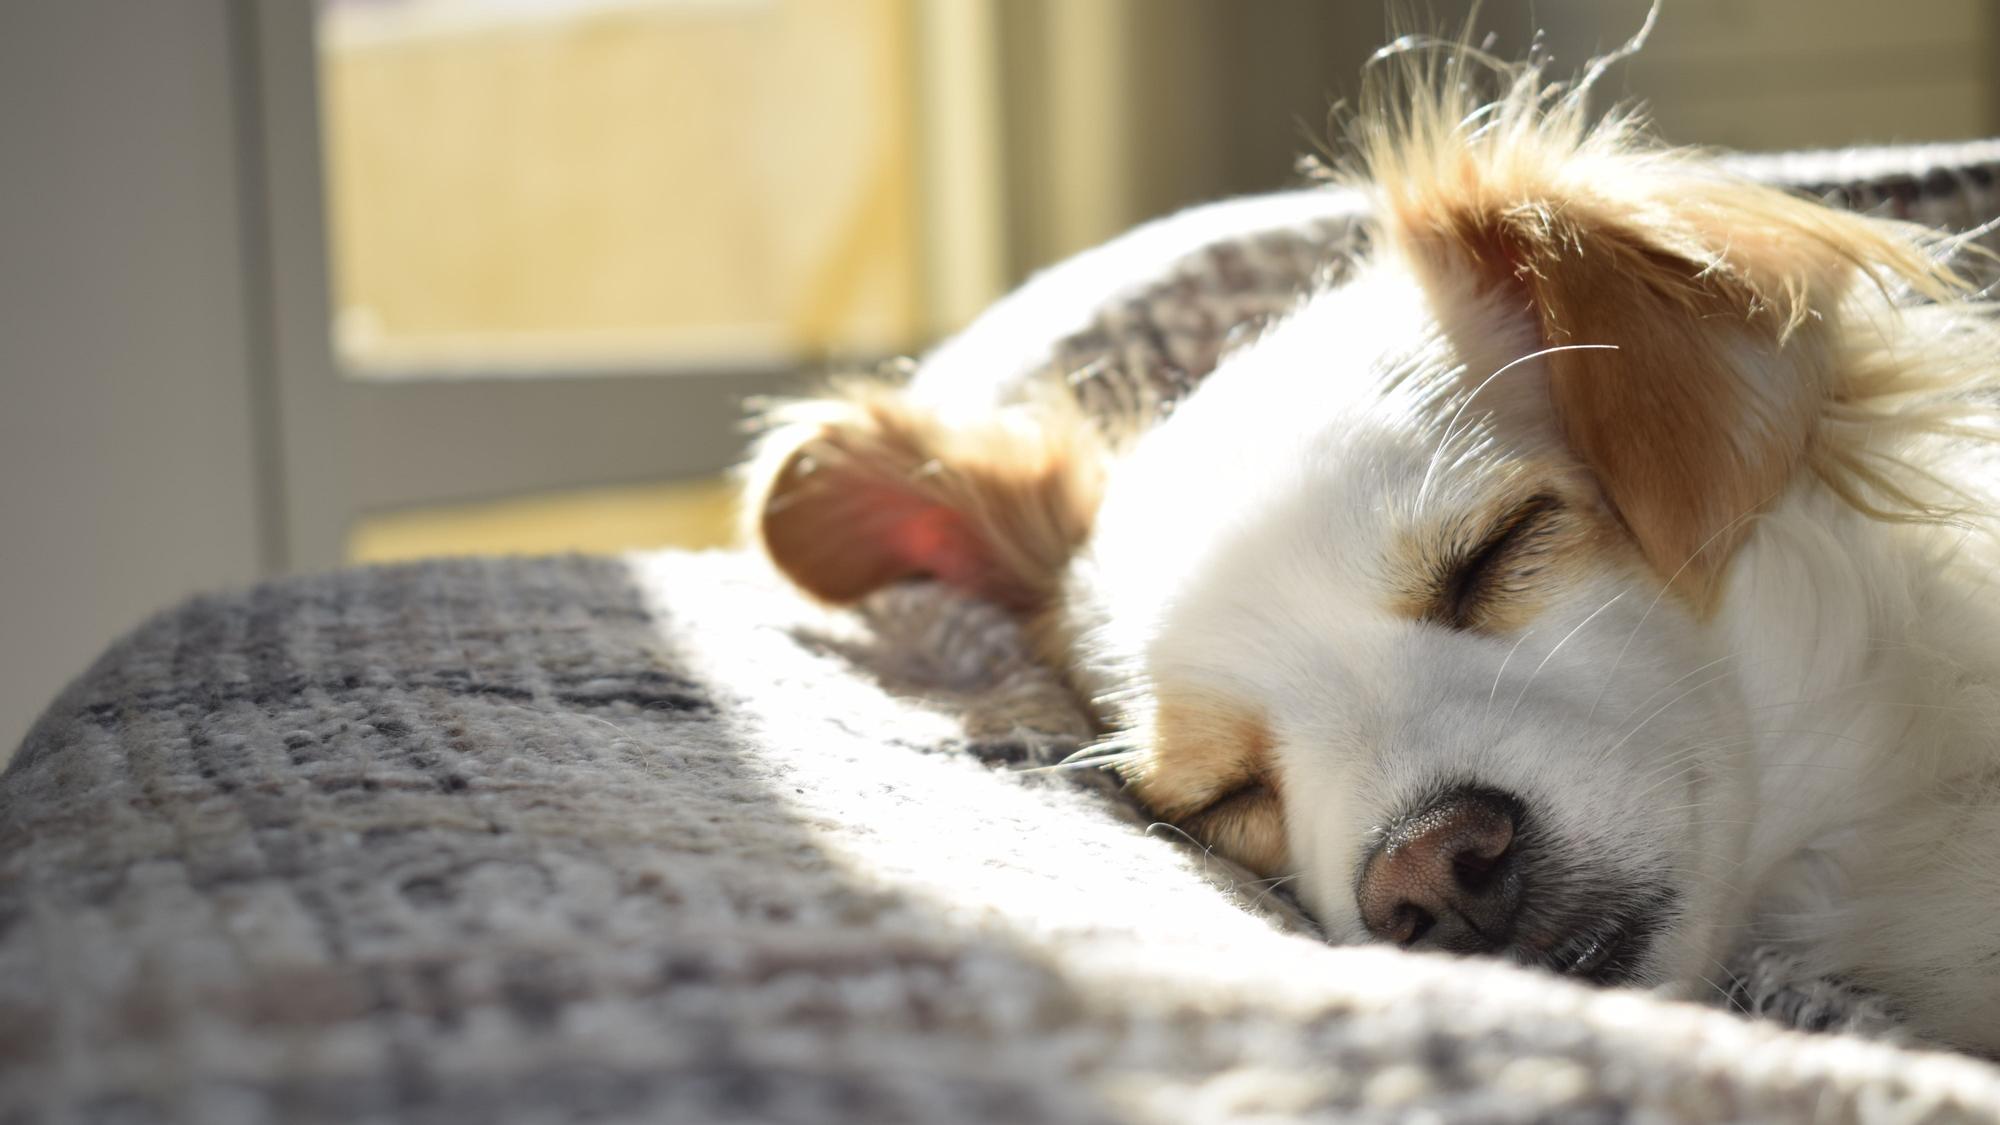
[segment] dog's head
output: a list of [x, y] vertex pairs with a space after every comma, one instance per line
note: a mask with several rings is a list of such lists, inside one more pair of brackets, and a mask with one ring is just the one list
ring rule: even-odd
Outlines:
[[1299, 875], [1299, 892], [1334, 937], [1503, 955], [1596, 980], [1699, 981], [1743, 909], [1732, 884], [1757, 788], [1747, 765], [1752, 716], [1714, 621], [1730, 611], [1729, 571], [1758, 512], [1801, 487], [1879, 499], [1897, 486], [1867, 474], [1868, 405], [1883, 387], [1899, 287], [1936, 293], [1950, 284], [1919, 235], [1742, 182], [1695, 156], [1647, 147], [1623, 120], [1587, 125], [1580, 105], [1523, 71], [1495, 104], [1475, 108], [1454, 79], [1401, 85], [1368, 112], [1356, 185], [1373, 199], [1372, 249], [1354, 274], [1234, 352], [1167, 421], [1115, 452], [1074, 407], [1047, 398], [960, 420], [878, 388], [819, 405], [773, 439], [754, 520], [779, 567], [816, 595], [842, 601], [900, 577], [929, 574], [1022, 609], [1099, 709], [1132, 787], [1160, 815], [1263, 875]]

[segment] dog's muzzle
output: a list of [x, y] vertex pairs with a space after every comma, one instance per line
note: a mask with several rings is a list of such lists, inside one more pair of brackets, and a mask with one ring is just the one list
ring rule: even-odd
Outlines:
[[1632, 979], [1673, 896], [1654, 886], [1618, 888], [1556, 870], [1539, 849], [1529, 846], [1526, 806], [1513, 795], [1488, 788], [1460, 787], [1441, 794], [1393, 823], [1364, 865], [1355, 892], [1362, 921], [1374, 938], [1410, 949], [1467, 954], [1496, 954], [1602, 984]]

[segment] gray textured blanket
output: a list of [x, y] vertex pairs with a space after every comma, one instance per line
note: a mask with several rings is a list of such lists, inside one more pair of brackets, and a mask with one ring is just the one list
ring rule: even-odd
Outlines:
[[29, 737], [0, 792], [0, 1121], [967, 1121], [1434, 1120], [1947, 1120], [2000, 1108], [2000, 1076], [1983, 1064], [1834, 1036], [1809, 1036], [1703, 1008], [1586, 989], [1518, 969], [1319, 944], [1278, 895], [1154, 828], [1096, 774], [1034, 770], [1085, 736], [1083, 716], [997, 613], [921, 586], [888, 592], [854, 615], [807, 607], [747, 556], [441, 562], [299, 580], [196, 602], [141, 628], [69, 691]]

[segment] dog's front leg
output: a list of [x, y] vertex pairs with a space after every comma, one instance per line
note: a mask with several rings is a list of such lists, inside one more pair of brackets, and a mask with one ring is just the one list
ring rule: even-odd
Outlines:
[[1913, 1040], [1891, 1004], [1878, 994], [1837, 979], [1811, 975], [1794, 956], [1767, 945], [1748, 948], [1732, 960], [1727, 1004], [1734, 1010], [1800, 1030], [1855, 1035], [1880, 1041], [1906, 1043]]

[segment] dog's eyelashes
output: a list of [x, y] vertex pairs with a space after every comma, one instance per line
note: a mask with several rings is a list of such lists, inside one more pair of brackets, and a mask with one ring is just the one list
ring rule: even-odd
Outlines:
[[1266, 782], [1259, 780], [1245, 783], [1223, 793], [1201, 808], [1195, 815], [1204, 818], [1240, 812], [1247, 807], [1267, 799], [1273, 795], [1273, 790]]
[[1550, 528], [1551, 518], [1563, 508], [1560, 498], [1547, 494], [1536, 494], [1515, 507], [1441, 575], [1430, 619], [1452, 628], [1467, 630], [1480, 628], [1492, 603], [1510, 593], [1519, 584], [1532, 576], [1532, 570], [1523, 566], [1523, 558], [1533, 553]]
[[1249, 781], [1223, 792], [1208, 804], [1181, 819], [1180, 826], [1204, 845], [1213, 847], [1255, 870], [1271, 873], [1282, 867], [1285, 855], [1284, 820], [1279, 792], [1268, 779]]

